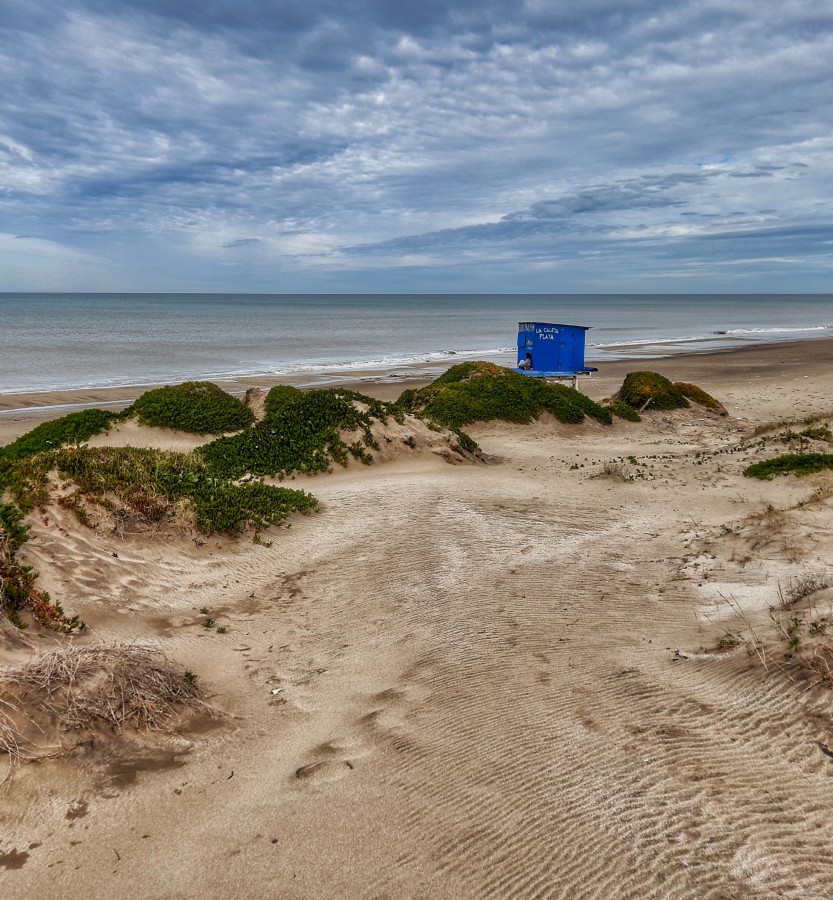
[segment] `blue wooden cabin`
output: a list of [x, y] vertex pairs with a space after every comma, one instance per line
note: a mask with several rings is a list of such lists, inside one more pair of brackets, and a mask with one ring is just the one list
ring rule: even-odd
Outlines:
[[533, 377], [574, 378], [580, 374], [589, 374], [598, 370], [584, 365], [585, 338], [588, 327], [561, 324], [534, 322], [521, 322], [519, 326], [517, 341], [518, 353], [517, 371]]

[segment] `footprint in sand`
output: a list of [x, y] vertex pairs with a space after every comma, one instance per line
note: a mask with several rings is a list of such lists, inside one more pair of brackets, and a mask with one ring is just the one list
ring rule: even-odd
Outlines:
[[413, 692], [408, 685], [398, 685], [368, 696], [370, 709], [351, 721], [347, 728], [349, 735], [326, 741], [310, 749], [303, 764], [294, 770], [294, 780], [307, 785], [317, 785], [340, 780], [354, 770], [358, 760], [378, 750], [382, 744], [399, 751], [416, 752], [420, 749], [404, 731], [407, 708], [412, 699]]
[[296, 769], [294, 775], [295, 779], [306, 784], [315, 785], [339, 780], [349, 774], [354, 768], [354, 762], [348, 757], [354, 757], [362, 752], [359, 746], [348, 742], [337, 741], [329, 741], [316, 746], [310, 753], [311, 761]]
[[354, 768], [353, 763], [344, 759], [335, 759], [331, 760], [321, 760], [301, 766], [295, 772], [295, 778], [299, 781], [313, 785], [337, 781], [349, 774]]

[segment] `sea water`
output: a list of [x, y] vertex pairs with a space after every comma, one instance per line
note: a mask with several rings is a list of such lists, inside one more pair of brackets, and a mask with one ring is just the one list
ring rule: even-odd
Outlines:
[[390, 371], [480, 358], [513, 366], [518, 321], [539, 321], [588, 326], [586, 361], [597, 365], [608, 359], [647, 358], [736, 347], [754, 343], [833, 335], [833, 295], [256, 295], [234, 294], [0, 294], [0, 394], [225, 379], [243, 376], [330, 375], [335, 379], [363, 370]]

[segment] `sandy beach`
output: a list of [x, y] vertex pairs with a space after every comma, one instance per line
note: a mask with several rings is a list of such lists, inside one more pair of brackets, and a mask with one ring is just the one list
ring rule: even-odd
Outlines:
[[[57, 505], [28, 518], [32, 536], [19, 555], [40, 572], [40, 584], [90, 627], [73, 642], [132, 641], [151, 644], [197, 675], [215, 719], [182, 734], [122, 735], [115, 750], [15, 766], [0, 789], [0, 893], [3, 897], [270, 898], [829, 898], [833, 893], [833, 687], [784, 659], [784, 636], [800, 616], [805, 643], [826, 658], [807, 630], [833, 607], [833, 588], [822, 587], [787, 609], [782, 598], [807, 575], [833, 584], [833, 473], [760, 481], [742, 476], [745, 465], [785, 448], [757, 440], [784, 430], [775, 423], [833, 413], [833, 339], [775, 344], [671, 359], [606, 362], [579, 386], [594, 400], [612, 395], [630, 370], [649, 369], [703, 387], [727, 407], [726, 417], [699, 408], [646, 414], [641, 423], [562, 425], [546, 414], [534, 424], [482, 423], [466, 428], [487, 456], [486, 462], [448, 461], [435, 445], [400, 441], [384, 461], [292, 481], [320, 498], [321, 511], [263, 533], [261, 541], [93, 531]], [[0, 396], [0, 445], [73, 404], [125, 404], [143, 390]], [[50, 631], [0, 632], [0, 664], [15, 666], [58, 640]], [[90, 441], [190, 449], [201, 439], [132, 425]], [[418, 381], [360, 373], [350, 387], [387, 400]], [[205, 608], [225, 633], [202, 628]], [[222, 385], [239, 393], [255, 383]]]

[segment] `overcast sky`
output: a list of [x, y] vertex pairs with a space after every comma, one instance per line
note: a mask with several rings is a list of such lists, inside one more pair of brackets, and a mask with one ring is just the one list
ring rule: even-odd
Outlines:
[[0, 290], [552, 292], [833, 291], [833, 0], [473, 0], [466, 2], [379, 0], [0, 0]]

